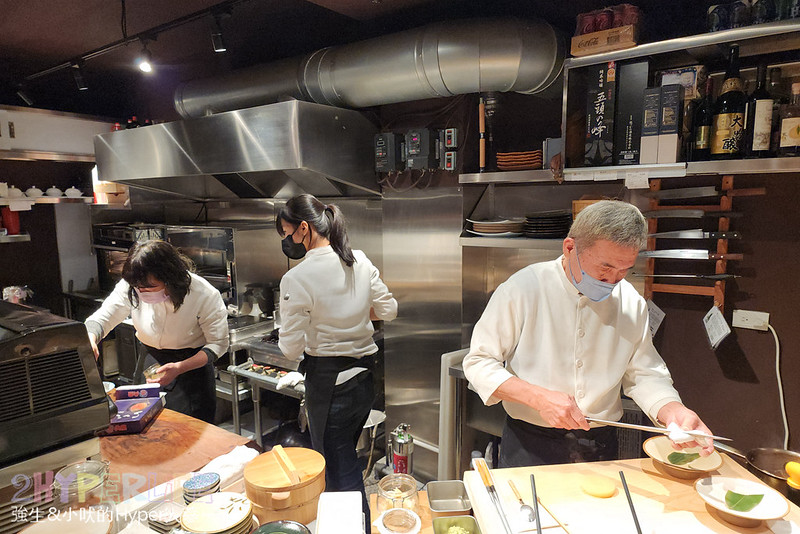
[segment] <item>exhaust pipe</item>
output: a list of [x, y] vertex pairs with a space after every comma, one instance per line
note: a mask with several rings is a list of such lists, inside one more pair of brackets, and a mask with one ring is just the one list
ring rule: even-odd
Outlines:
[[565, 39], [550, 24], [537, 20], [501, 19], [472, 19], [440, 23], [346, 45], [321, 49], [302, 57], [292, 58], [241, 70], [220, 78], [191, 81], [178, 87], [174, 96], [175, 108], [184, 119], [272, 103], [287, 97], [339, 107], [356, 108], [489, 91], [535, 94], [546, 90], [561, 74], [566, 50]]

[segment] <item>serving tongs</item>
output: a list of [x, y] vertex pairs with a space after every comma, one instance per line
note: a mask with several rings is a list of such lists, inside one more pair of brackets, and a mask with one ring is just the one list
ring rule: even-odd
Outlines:
[[[663, 428], [613, 421], [598, 419], [596, 418], [586, 417], [586, 421], [610, 426], [622, 428], [638, 430], [669, 435], [672, 431], [670, 428]], [[731, 441], [733, 439], [719, 436], [706, 434], [706, 433], [694, 430], [681, 430], [681, 432], [694, 437], [698, 437], [720, 441]]]
[[490, 498], [499, 516], [504, 529], [507, 534], [514, 534], [505, 515], [490, 472], [485, 460], [482, 458], [474, 458], [472, 461], [474, 467], [478, 472], [486, 488]]

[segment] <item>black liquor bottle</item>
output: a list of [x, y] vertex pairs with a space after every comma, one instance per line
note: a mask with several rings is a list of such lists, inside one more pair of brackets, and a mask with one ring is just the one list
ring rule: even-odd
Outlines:
[[734, 159], [741, 158], [743, 154], [743, 140], [746, 104], [747, 99], [744, 92], [739, 70], [739, 45], [731, 45], [730, 50], [730, 57], [723, 84], [718, 98], [715, 104], [711, 137], [710, 150], [712, 159]]
[[704, 92], [695, 109], [692, 122], [693, 128], [693, 138], [691, 148], [691, 161], [704, 161], [710, 159], [710, 142], [713, 119], [713, 80], [709, 77], [706, 81]]
[[745, 156], [754, 158], [770, 156], [770, 146], [772, 127], [772, 119], [773, 99], [767, 88], [767, 65], [762, 63], [758, 66], [756, 87], [748, 98], [747, 107], [747, 115], [745, 125]]

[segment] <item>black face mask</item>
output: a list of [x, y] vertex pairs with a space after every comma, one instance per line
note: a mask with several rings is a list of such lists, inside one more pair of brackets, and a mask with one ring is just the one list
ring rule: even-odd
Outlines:
[[299, 225], [294, 232], [288, 235], [281, 241], [282, 251], [289, 258], [295, 260], [301, 259], [305, 256], [307, 251], [303, 242], [295, 243], [292, 238], [299, 228]]

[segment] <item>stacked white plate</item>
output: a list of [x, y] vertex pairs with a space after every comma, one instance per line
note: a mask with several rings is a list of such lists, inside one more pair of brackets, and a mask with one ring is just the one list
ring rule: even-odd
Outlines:
[[471, 228], [465, 229], [470, 233], [481, 236], [500, 237], [516, 237], [522, 235], [523, 228], [525, 221], [521, 218], [495, 218], [487, 220], [480, 220], [466, 219], [469, 224], [470, 222]]
[[186, 507], [177, 503], [170, 501], [165, 501], [152, 508], [148, 514], [148, 524], [151, 529], [164, 534], [171, 532], [174, 528], [180, 526], [180, 518]]
[[189, 504], [201, 497], [215, 493], [220, 491], [220, 475], [216, 473], [210, 472], [208, 473], [202, 473], [195, 475], [183, 484], [184, 501]]
[[252, 503], [242, 494], [230, 492], [219, 492], [199, 498], [187, 506], [180, 518], [180, 528], [187, 532], [201, 534], [248, 534], [253, 527], [253, 512]]

